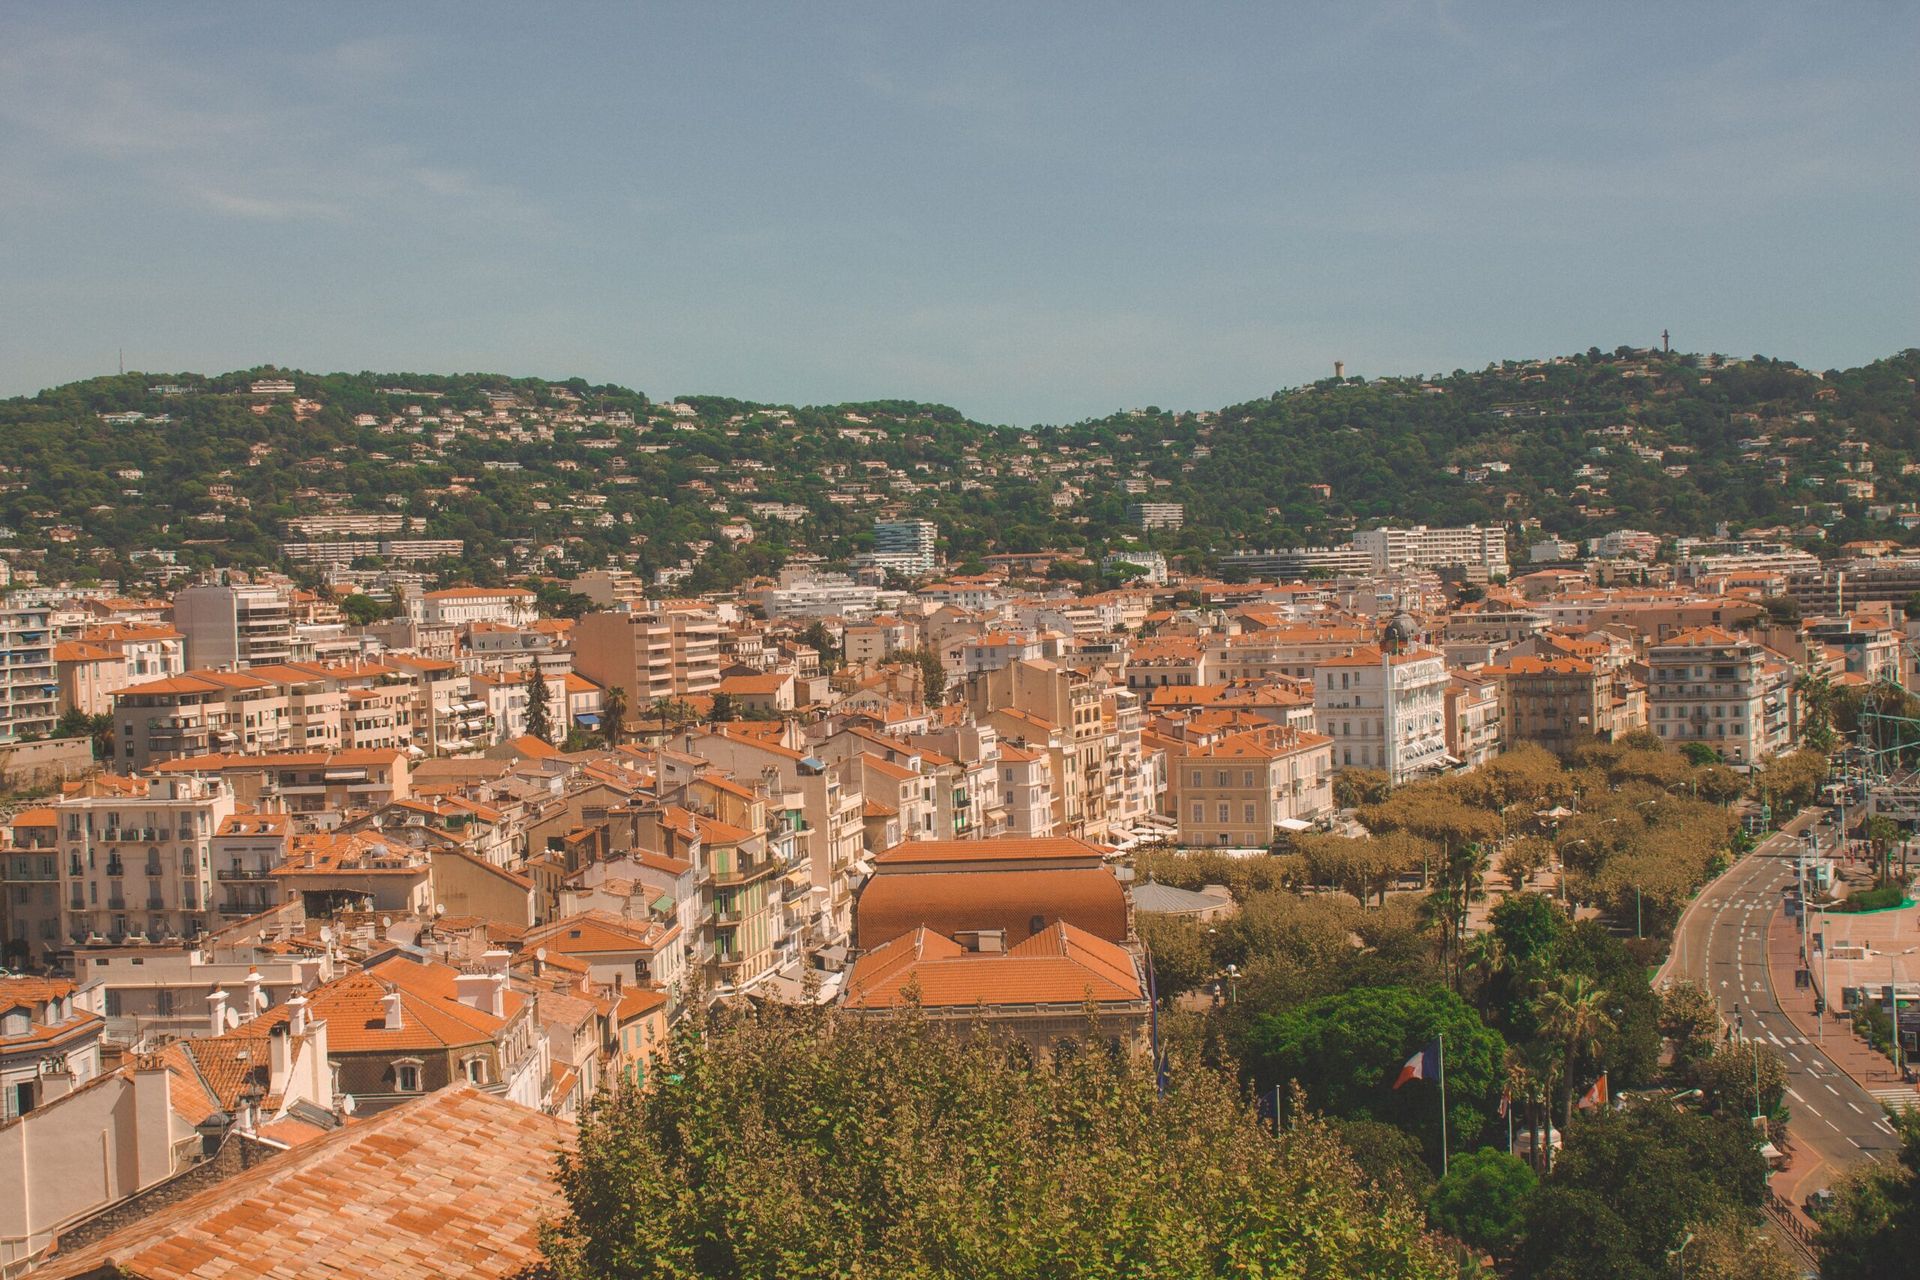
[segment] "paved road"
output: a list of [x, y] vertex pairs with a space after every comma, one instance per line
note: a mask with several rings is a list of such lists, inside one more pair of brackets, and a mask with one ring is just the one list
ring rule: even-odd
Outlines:
[[1795, 881], [1798, 856], [1815, 815], [1803, 814], [1784, 832], [1772, 836], [1704, 891], [1681, 921], [1665, 976], [1702, 982], [1718, 1000], [1722, 1013], [1731, 1023], [1738, 1007], [1747, 1035], [1756, 1036], [1778, 1049], [1785, 1059], [1793, 1142], [1818, 1156], [1827, 1169], [1797, 1180], [1801, 1194], [1868, 1160], [1895, 1160], [1900, 1146], [1877, 1101], [1842, 1071], [1784, 1015], [1767, 964], [1768, 925], [1773, 915], [1783, 909], [1783, 888]]

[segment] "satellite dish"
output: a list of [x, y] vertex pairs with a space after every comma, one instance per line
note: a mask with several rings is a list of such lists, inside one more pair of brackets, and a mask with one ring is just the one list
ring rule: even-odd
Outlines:
[[350, 1093], [342, 1096], [340, 1107], [343, 1114], [350, 1116], [357, 1110], [357, 1105], [354, 1098]]
[[225, 1019], [228, 1030], [235, 1029], [239, 1026], [241, 1021], [236, 1010], [230, 1007], [225, 1010]]
[[383, 930], [392, 928], [392, 918], [389, 916], [383, 916], [381, 920], [381, 926]]
[[334, 941], [334, 934], [331, 925], [323, 925], [320, 931], [319, 936], [323, 943], [330, 944]]
[[434, 909], [434, 913], [437, 918], [446, 914], [446, 907], [444, 903], [437, 903]]
[[547, 950], [543, 947], [536, 948], [535, 959], [544, 962], [547, 957]]

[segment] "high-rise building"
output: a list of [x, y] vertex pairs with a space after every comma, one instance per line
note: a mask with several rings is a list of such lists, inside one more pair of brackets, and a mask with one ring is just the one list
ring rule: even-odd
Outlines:
[[173, 623], [184, 638], [186, 667], [217, 670], [240, 669], [255, 665], [288, 662], [293, 656], [293, 632], [290, 595], [282, 588], [264, 585], [201, 584], [182, 589], [174, 598]]
[[630, 715], [644, 715], [650, 702], [713, 692], [720, 683], [720, 625], [713, 613], [704, 609], [654, 607], [649, 609], [596, 611], [583, 615], [574, 629], [574, 671], [606, 689], [623, 689]]
[[1139, 502], [1128, 505], [1127, 513], [1129, 522], [1144, 530], [1181, 528], [1184, 523], [1184, 504], [1171, 502]]
[[1442, 653], [1416, 646], [1397, 653], [1368, 644], [1354, 649], [1349, 655], [1320, 661], [1314, 673], [1316, 730], [1333, 741], [1334, 767], [1361, 767], [1386, 771], [1395, 785], [1446, 766], [1445, 697], [1450, 682]]
[[0, 609], [0, 742], [13, 742], [29, 736], [50, 735], [58, 717], [58, 682], [48, 608], [42, 607]]
[[860, 556], [857, 561], [864, 566], [888, 569], [910, 577], [930, 573], [936, 564], [936, 547], [938, 528], [933, 522], [922, 520], [875, 520], [873, 550]]
[[1648, 719], [1657, 736], [1675, 748], [1700, 742], [1717, 751], [1732, 767], [1743, 771], [1790, 746], [1789, 704], [1792, 671], [1751, 640], [1716, 627], [1701, 627], [1676, 634], [1649, 649]]

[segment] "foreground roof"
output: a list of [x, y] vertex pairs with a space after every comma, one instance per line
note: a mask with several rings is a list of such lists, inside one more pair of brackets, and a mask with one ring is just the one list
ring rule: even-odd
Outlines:
[[459, 1085], [336, 1131], [249, 1169], [67, 1256], [56, 1256], [39, 1274], [52, 1278], [118, 1275], [146, 1280], [183, 1280], [187, 1277], [341, 1278], [511, 1277], [538, 1264], [537, 1225], [563, 1208], [552, 1178], [554, 1152], [569, 1139], [569, 1123]]

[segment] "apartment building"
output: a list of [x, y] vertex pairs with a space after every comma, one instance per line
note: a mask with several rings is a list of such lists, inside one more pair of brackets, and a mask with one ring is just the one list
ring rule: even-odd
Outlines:
[[286, 589], [272, 585], [200, 584], [182, 589], [174, 597], [172, 623], [184, 640], [183, 662], [187, 668], [230, 670], [292, 660], [294, 636], [291, 595]]
[[1715, 627], [1702, 627], [1677, 633], [1649, 650], [1648, 722], [1657, 736], [1675, 748], [1697, 741], [1717, 750], [1730, 766], [1744, 771], [1790, 746], [1790, 669], [1753, 641]]
[[425, 593], [412, 602], [412, 611], [418, 620], [428, 625], [464, 626], [480, 622], [489, 622], [517, 626], [529, 625], [537, 619], [536, 593], [522, 588], [457, 587]]
[[1595, 740], [1610, 741], [1637, 727], [1631, 712], [1635, 701], [1626, 696], [1625, 680], [1606, 665], [1576, 657], [1540, 657], [1520, 655], [1482, 672], [1498, 682], [1509, 742], [1532, 742], [1567, 758], [1577, 747]]
[[130, 686], [114, 697], [114, 711], [119, 768], [134, 773], [166, 760], [221, 751], [273, 752], [293, 745], [288, 693], [278, 682], [245, 672], [194, 670], [181, 675]]
[[58, 681], [49, 608], [42, 607], [0, 607], [0, 743], [50, 735], [60, 715]]
[[10, 839], [0, 850], [0, 905], [0, 966], [11, 968], [46, 963], [60, 946], [61, 905], [56, 814], [49, 808], [33, 808], [15, 814], [10, 825]]
[[1178, 824], [1178, 840], [1185, 845], [1266, 848], [1280, 831], [1296, 829], [1332, 812], [1333, 741], [1323, 735], [1275, 725], [1222, 735], [1202, 742], [1182, 742], [1168, 748], [1169, 800]]
[[574, 628], [574, 670], [603, 689], [624, 689], [628, 706], [638, 711], [658, 699], [671, 699], [714, 692], [720, 684], [720, 624], [711, 612], [703, 609], [658, 606], [640, 611], [607, 610], [585, 614]]
[[1510, 571], [1504, 528], [1472, 526], [1453, 528], [1433, 528], [1423, 525], [1398, 528], [1385, 526], [1355, 533], [1351, 540], [1353, 548], [1367, 555], [1371, 571], [1381, 576], [1413, 568], [1467, 567], [1471, 576], [1505, 577]]
[[1491, 760], [1502, 748], [1504, 727], [1499, 682], [1482, 669], [1470, 672], [1450, 671], [1445, 703], [1447, 752], [1465, 767], [1474, 768]]
[[857, 557], [857, 563], [865, 566], [886, 569], [908, 577], [918, 577], [932, 572], [937, 562], [936, 548], [939, 528], [932, 522], [923, 520], [875, 520], [873, 528], [873, 550]]
[[1450, 683], [1442, 653], [1417, 647], [1393, 654], [1370, 644], [1319, 664], [1315, 677], [1315, 719], [1318, 732], [1332, 740], [1336, 767], [1356, 766], [1386, 771], [1396, 784], [1449, 765], [1445, 733], [1445, 695]]
[[1172, 530], [1181, 528], [1184, 523], [1184, 504], [1172, 502], [1136, 502], [1128, 505], [1127, 518], [1130, 523], [1143, 530], [1165, 529]]
[[236, 808], [232, 788], [220, 779], [184, 776], [139, 780], [130, 789], [90, 787], [55, 804], [63, 902], [63, 932], [70, 942], [190, 939], [218, 925], [211, 849], [213, 836]]

